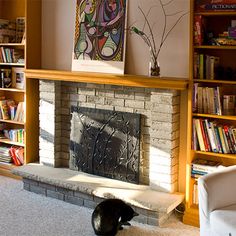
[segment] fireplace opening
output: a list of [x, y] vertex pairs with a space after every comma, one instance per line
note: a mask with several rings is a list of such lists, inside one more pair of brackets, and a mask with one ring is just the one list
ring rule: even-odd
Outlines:
[[110, 178], [137, 184], [139, 183], [140, 142], [141, 115], [133, 113], [112, 111], [108, 110], [72, 106], [71, 111], [72, 114], [71, 119], [70, 148], [70, 158], [69, 165], [70, 169], [81, 171], [91, 174]]

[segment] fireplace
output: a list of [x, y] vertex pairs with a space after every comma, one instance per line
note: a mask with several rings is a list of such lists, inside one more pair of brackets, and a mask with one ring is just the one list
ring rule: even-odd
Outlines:
[[70, 159], [71, 108], [73, 106], [88, 109], [102, 109], [111, 112], [123, 112], [131, 114], [140, 114], [140, 155], [138, 175], [139, 183], [149, 186], [157, 191], [172, 192], [178, 191], [179, 146], [179, 128], [180, 106], [180, 91], [173, 89], [163, 89], [147, 88], [129, 87], [113, 85], [103, 85], [88, 83], [40, 80], [40, 143], [39, 147], [40, 163], [44, 165], [55, 167], [69, 167]]
[[140, 114], [112, 111], [102, 109], [88, 108], [73, 106], [71, 108], [71, 119], [70, 148], [70, 154], [69, 167], [73, 170], [77, 170], [91, 174], [110, 178], [132, 183], [139, 184], [139, 159], [140, 137]]

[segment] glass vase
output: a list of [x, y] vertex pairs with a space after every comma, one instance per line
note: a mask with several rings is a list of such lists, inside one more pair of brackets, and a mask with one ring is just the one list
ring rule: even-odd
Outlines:
[[149, 63], [149, 76], [160, 76], [160, 67], [158, 61], [154, 60], [151, 60]]

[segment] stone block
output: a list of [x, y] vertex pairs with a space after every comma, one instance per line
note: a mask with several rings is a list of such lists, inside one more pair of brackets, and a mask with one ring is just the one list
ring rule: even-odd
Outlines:
[[46, 191], [46, 195], [47, 197], [56, 198], [56, 199], [64, 201], [65, 199], [65, 195], [63, 193], [52, 191], [54, 190], [47, 189]]
[[30, 184], [24, 182], [23, 184], [23, 188], [28, 191], [30, 191]]
[[134, 99], [134, 92], [130, 91], [123, 91], [125, 90], [121, 91], [117, 90], [119, 91], [115, 91], [115, 98], [131, 99]]
[[33, 185], [30, 185], [30, 188], [29, 188], [31, 192], [33, 192], [39, 194], [46, 195], [46, 189], [42, 187]]
[[100, 109], [108, 110], [113, 111], [114, 109], [114, 107], [109, 105], [103, 105], [97, 104], [96, 103], [95, 108]]
[[75, 191], [74, 194], [74, 196], [82, 199], [93, 201], [94, 199], [93, 195], [91, 195], [81, 192]]
[[39, 182], [31, 179], [23, 178], [23, 182], [27, 184], [32, 185], [38, 186], [39, 184]]
[[84, 199], [84, 206], [89, 208], [94, 209], [96, 206], [98, 204], [93, 201]]
[[124, 107], [125, 101], [124, 103], [124, 99], [120, 99], [116, 98], [118, 99], [112, 98], [105, 98], [104, 104], [106, 105], [117, 106]]
[[133, 112], [133, 108], [125, 107], [120, 107], [116, 106], [115, 108], [114, 106], [115, 111], [126, 112], [134, 113]]
[[149, 217], [142, 215], [141, 215], [134, 217], [133, 220], [140, 223], [147, 224], [147, 218]]
[[39, 186], [48, 190], [55, 191], [56, 189], [57, 188], [53, 185], [47, 184], [48, 183], [39, 182]]
[[141, 92], [135, 92], [134, 97], [135, 95], [135, 100], [146, 101], [150, 101], [151, 97], [150, 99], [150, 94], [149, 93]]
[[125, 107], [135, 108], [135, 109], [139, 108], [140, 109], [144, 109], [144, 101], [132, 100], [127, 100], [129, 99], [125, 100]]
[[65, 195], [65, 200], [66, 202], [80, 206], [83, 206], [84, 204], [84, 200], [80, 198], [73, 196], [69, 195]]
[[56, 187], [56, 192], [59, 192], [65, 195], [69, 196], [73, 196], [74, 195], [74, 191], [64, 188], [60, 187]]
[[80, 94], [86, 95], [95, 96], [96, 92], [95, 94], [95, 89], [83, 88], [79, 88], [78, 93], [78, 94], [82, 95]]
[[87, 95], [87, 102], [90, 103], [100, 104], [104, 104], [104, 102], [105, 98], [103, 97], [93, 96]]

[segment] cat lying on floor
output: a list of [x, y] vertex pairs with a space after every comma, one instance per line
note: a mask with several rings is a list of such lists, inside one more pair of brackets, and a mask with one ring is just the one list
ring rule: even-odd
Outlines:
[[122, 225], [129, 225], [131, 224], [127, 221], [130, 221], [133, 217], [138, 215], [132, 208], [123, 201], [118, 199], [107, 199], [97, 205], [95, 209], [92, 214], [92, 224], [94, 231], [96, 235], [105, 236], [115, 236], [118, 231], [119, 230], [123, 229]]

